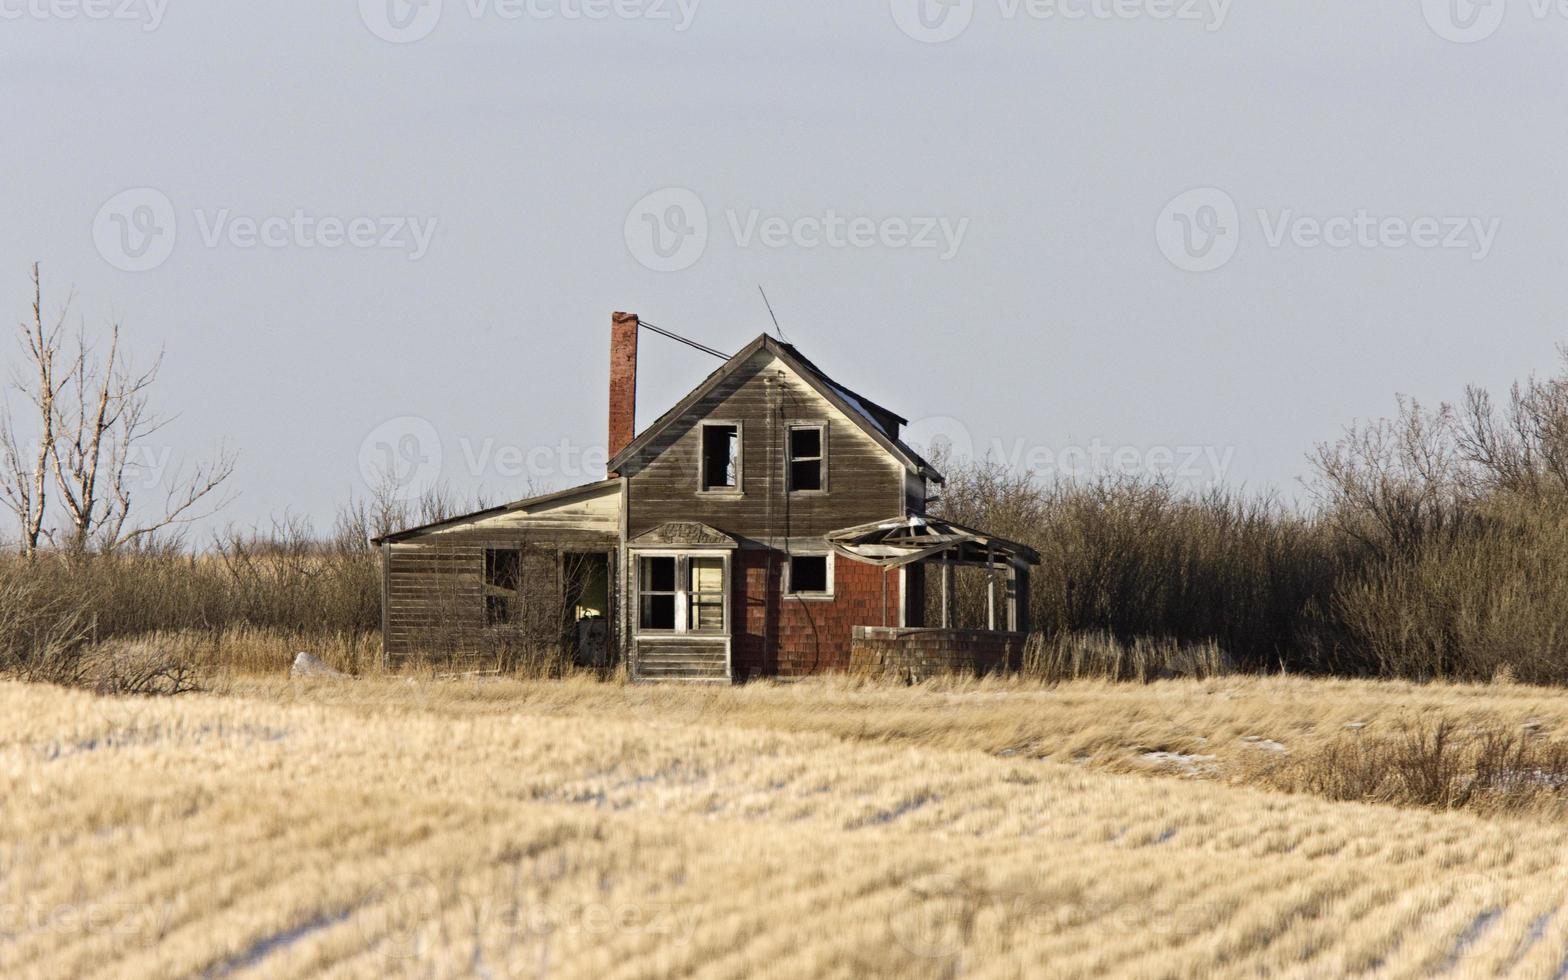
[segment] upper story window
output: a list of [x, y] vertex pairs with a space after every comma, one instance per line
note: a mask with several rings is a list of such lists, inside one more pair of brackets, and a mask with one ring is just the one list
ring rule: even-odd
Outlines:
[[805, 492], [822, 491], [826, 489], [825, 468], [825, 428], [820, 425], [799, 425], [790, 427], [788, 437], [788, 471], [789, 489], [793, 492]]
[[737, 423], [710, 423], [701, 425], [700, 488], [705, 491], [739, 491], [741, 476], [741, 429]]

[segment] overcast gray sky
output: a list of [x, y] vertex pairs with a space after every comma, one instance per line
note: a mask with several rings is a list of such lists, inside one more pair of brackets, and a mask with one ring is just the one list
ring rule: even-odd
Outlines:
[[[71, 285], [90, 328], [118, 316], [136, 353], [168, 352], [158, 402], [183, 414], [161, 443], [175, 463], [223, 441], [241, 454], [229, 519], [250, 524], [286, 510], [325, 522], [381, 453], [493, 499], [595, 479], [602, 457], [609, 313], [624, 309], [728, 351], [769, 325], [756, 286], [765, 284], [788, 338], [842, 381], [923, 424], [915, 428], [1044, 472], [1127, 447], [1116, 466], [1197, 467], [1185, 476], [1293, 491], [1308, 448], [1354, 418], [1388, 413], [1396, 391], [1433, 401], [1554, 367], [1568, 294], [1563, 65], [1568, 15], [1525, 0], [1251, 3], [1216, 0], [816, 0], [779, 4], [684, 0], [377, 0], [266, 4], [211, 0], [0, 0], [0, 88], [8, 150], [0, 159], [0, 308], [12, 322], [27, 313], [27, 264], [40, 259], [55, 300]], [[645, 336], [640, 404], [645, 425], [717, 362]]]

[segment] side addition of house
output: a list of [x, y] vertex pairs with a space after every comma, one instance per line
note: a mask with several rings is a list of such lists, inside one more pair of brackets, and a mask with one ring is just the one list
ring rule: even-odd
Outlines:
[[[765, 335], [754, 340], [644, 430], [635, 431], [639, 317], [617, 313], [610, 328], [609, 479], [378, 538], [383, 558], [383, 635], [388, 657], [485, 655], [504, 667], [531, 658], [568, 656], [588, 665], [624, 661], [635, 679], [729, 681], [866, 668], [999, 668], [1015, 664], [1027, 623], [1028, 571], [1040, 558], [1025, 546], [927, 516], [927, 502], [944, 478], [900, 437], [906, 420], [831, 379], [793, 347]], [[981, 568], [984, 622], [956, 628], [956, 573]]]

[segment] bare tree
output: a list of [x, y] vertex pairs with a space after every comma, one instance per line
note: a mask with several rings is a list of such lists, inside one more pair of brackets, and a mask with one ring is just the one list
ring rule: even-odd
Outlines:
[[70, 305], [69, 296], [53, 326], [46, 325], [43, 314], [40, 267], [36, 262], [32, 268], [33, 300], [31, 321], [20, 324], [21, 343], [32, 370], [30, 376], [14, 375], [12, 383], [36, 412], [37, 447], [25, 447], [8, 401], [0, 401], [0, 498], [16, 516], [20, 529], [20, 550], [27, 558], [36, 554], [44, 529], [52, 448], [54, 443], [55, 400], [64, 382], [56, 373], [62, 327]]
[[[1458, 430], [1459, 448], [1479, 470], [1489, 487], [1539, 499], [1546, 493], [1560, 494], [1568, 488], [1568, 370], [1543, 380], [1532, 376], [1525, 384], [1513, 384], [1506, 410], [1497, 409], [1487, 391], [1474, 387], [1468, 388]], [[1560, 351], [1568, 366], [1568, 347]]]
[[224, 492], [224, 485], [234, 471], [235, 456], [221, 448], [213, 459], [167, 474], [158, 473], [165, 492], [156, 509], [138, 509], [140, 484], [157, 459], [147, 441], [174, 419], [152, 411], [148, 397], [162, 365], [162, 353], [144, 372], [132, 369], [120, 345], [120, 325], [110, 327], [107, 357], [98, 359], [85, 332], [78, 332], [69, 370], [52, 405], [53, 448], [50, 454], [57, 488], [67, 521], [66, 542], [71, 551], [110, 550], [143, 542], [162, 531], [195, 521], [226, 505], [232, 497]]
[[1453, 534], [1471, 517], [1476, 485], [1470, 462], [1459, 444], [1454, 410], [1447, 404], [1430, 413], [1414, 400], [1400, 397], [1398, 417], [1348, 427], [1338, 442], [1319, 444], [1309, 459], [1317, 474], [1309, 487], [1328, 508], [1329, 517], [1340, 529], [1384, 555], [1407, 555], [1426, 539]]

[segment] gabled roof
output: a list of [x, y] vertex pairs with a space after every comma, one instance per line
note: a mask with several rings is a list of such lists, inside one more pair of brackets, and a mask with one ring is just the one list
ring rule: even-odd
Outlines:
[[552, 503], [619, 487], [620, 480], [612, 478], [532, 497], [405, 529], [372, 539], [371, 544], [396, 543], [427, 533], [446, 529], [547, 503]]
[[616, 472], [653, 441], [692, 406], [712, 392], [759, 351], [767, 351], [787, 364], [816, 391], [911, 471], [939, 483], [945, 482], [944, 477], [914, 450], [899, 438], [898, 430], [907, 420], [834, 381], [793, 347], [764, 334], [739, 351], [645, 430], [638, 435], [609, 462], [609, 471]]

